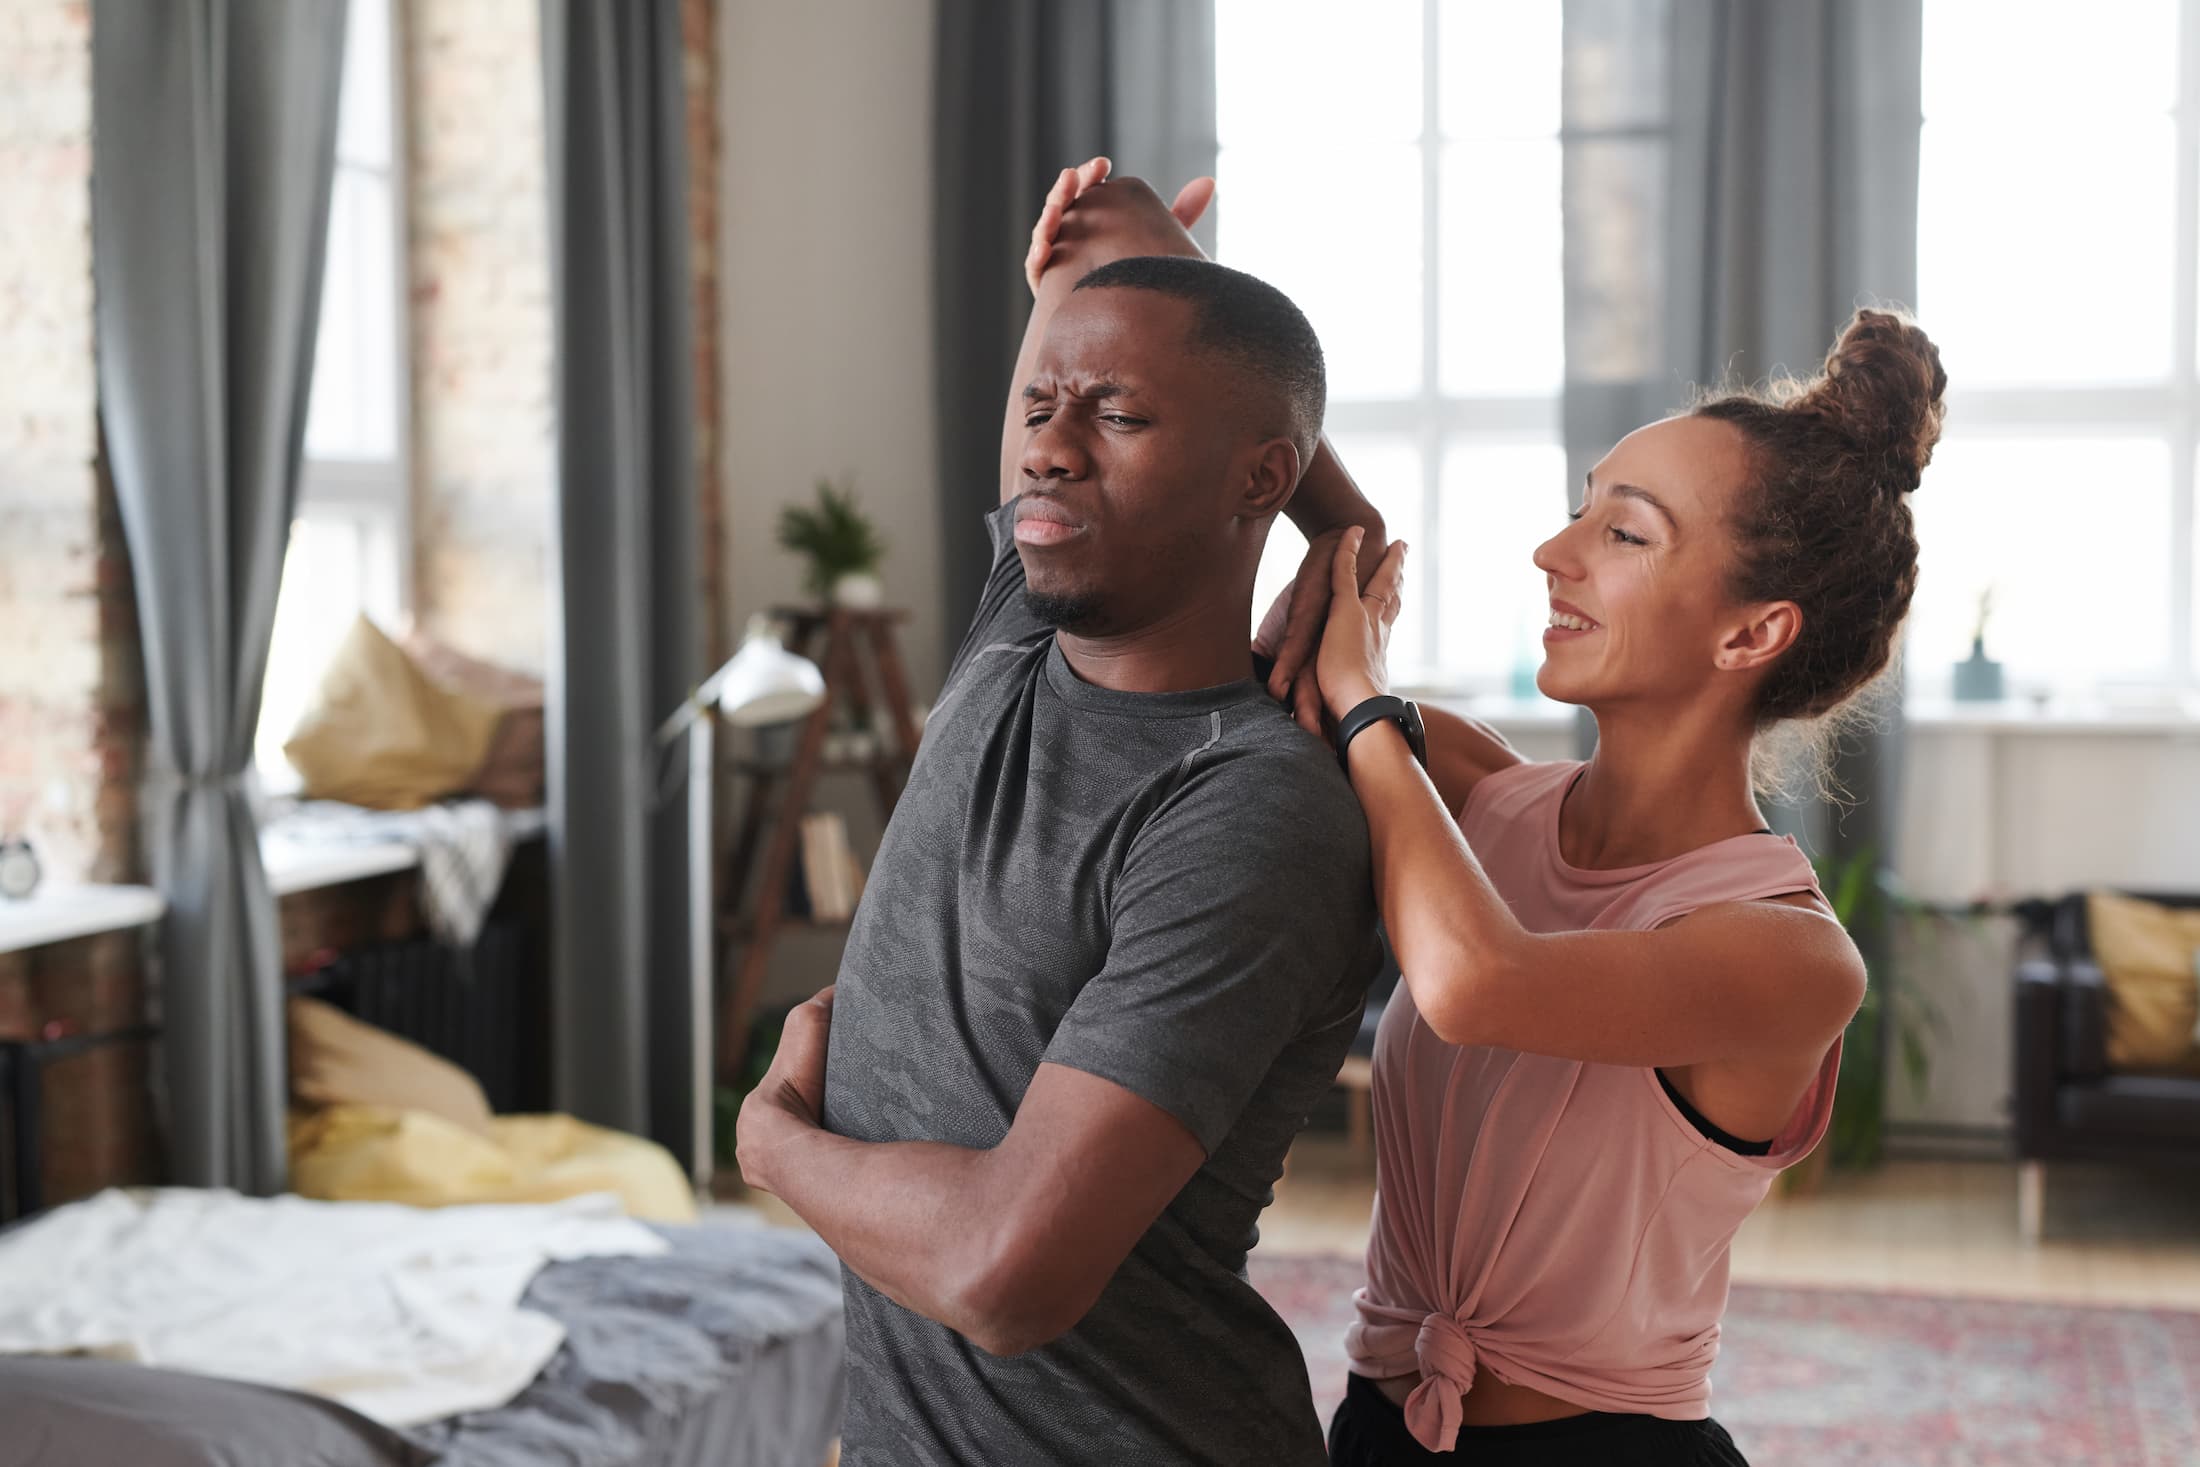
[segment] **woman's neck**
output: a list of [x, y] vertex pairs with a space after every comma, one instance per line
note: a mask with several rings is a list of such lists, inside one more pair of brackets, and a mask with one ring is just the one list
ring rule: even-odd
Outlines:
[[1565, 802], [1560, 817], [1561, 853], [1570, 864], [1587, 869], [1614, 869], [1666, 860], [1722, 839], [1758, 830], [1764, 823], [1754, 797], [1751, 775], [1752, 735], [1725, 711], [1698, 705], [1692, 708], [1597, 710], [1599, 746]]

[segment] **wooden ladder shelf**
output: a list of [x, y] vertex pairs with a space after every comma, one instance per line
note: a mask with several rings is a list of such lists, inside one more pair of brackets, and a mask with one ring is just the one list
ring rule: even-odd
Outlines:
[[[733, 770], [748, 777], [748, 789], [721, 887], [719, 929], [729, 964], [739, 948], [730, 984], [721, 984], [717, 1054], [721, 1082], [737, 1082], [743, 1068], [761, 985], [775, 940], [786, 927], [845, 929], [846, 922], [819, 923], [785, 913], [790, 875], [800, 847], [800, 826], [820, 775], [853, 774], [869, 776], [884, 825], [907, 778], [919, 736], [893, 628], [909, 618], [903, 609], [777, 608], [771, 614], [788, 628], [787, 649], [804, 657], [821, 636], [823, 650], [814, 656], [827, 686], [825, 701], [802, 722], [791, 761], [781, 764], [751, 758], [734, 761]], [[837, 711], [844, 708], [875, 743], [868, 757], [827, 760], [823, 751]], [[892, 733], [891, 747], [877, 736], [869, 678], [875, 678]], [[764, 850], [753, 899], [745, 902], [760, 843]]]

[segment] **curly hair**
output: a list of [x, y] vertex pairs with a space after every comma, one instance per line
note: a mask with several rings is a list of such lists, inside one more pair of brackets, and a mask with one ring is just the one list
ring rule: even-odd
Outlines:
[[1891, 683], [1880, 681], [1893, 660], [1918, 579], [1918, 546], [1908, 496], [1916, 490], [1942, 430], [1947, 379], [1936, 345], [1906, 314], [1864, 308], [1846, 324], [1816, 377], [1707, 393], [1690, 413], [1734, 425], [1744, 439], [1748, 478], [1729, 523], [1738, 549], [1729, 573], [1728, 592], [1739, 602], [1791, 601], [1802, 611], [1800, 633], [1757, 690], [1755, 782], [1765, 794], [1812, 795], [1844, 805], [1850, 798], [1833, 776], [1834, 752], [1847, 732], [1877, 724]]
[[1760, 730], [1791, 720], [1818, 720], [1847, 706], [1888, 668], [1916, 587], [1918, 546], [1907, 496], [1916, 489], [1941, 433], [1947, 380], [1936, 346], [1912, 320], [1894, 311], [1864, 309], [1846, 325], [1816, 378], [1714, 393], [1692, 407], [1693, 415], [1731, 423], [1745, 439], [1749, 478], [1730, 523], [1739, 550], [1730, 572], [1729, 593], [1742, 602], [1791, 601], [1801, 610], [1801, 631], [1759, 689], [1756, 713]]

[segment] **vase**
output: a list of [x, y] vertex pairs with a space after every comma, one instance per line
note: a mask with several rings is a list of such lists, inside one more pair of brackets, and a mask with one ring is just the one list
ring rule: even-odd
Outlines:
[[1975, 637], [1969, 658], [1954, 666], [1953, 695], [1957, 701], [1974, 702], [1997, 702], [2004, 697], [2003, 673], [2002, 664], [1985, 656], [1982, 638]]

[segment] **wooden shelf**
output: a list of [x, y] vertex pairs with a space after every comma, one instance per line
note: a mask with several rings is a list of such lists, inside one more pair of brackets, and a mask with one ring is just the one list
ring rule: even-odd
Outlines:
[[808, 606], [779, 606], [771, 609], [770, 616], [802, 628], [823, 627], [837, 615], [849, 625], [869, 627], [907, 623], [911, 615], [908, 610], [889, 608], [861, 609]]
[[[814, 770], [816, 774], [846, 775], [851, 774], [874, 775], [882, 763], [892, 759], [893, 755], [881, 755], [858, 759], [819, 760]], [[769, 761], [741, 755], [726, 762], [733, 773], [762, 778], [777, 778], [789, 774], [790, 760]]]
[[[787, 914], [782, 916], [777, 923], [777, 932], [847, 932], [852, 924], [852, 919], [824, 920]], [[746, 941], [754, 936], [755, 921], [753, 917], [743, 915], [721, 918], [720, 933], [730, 941]]]
[[[800, 824], [820, 775], [866, 775], [871, 780], [882, 823], [890, 818], [920, 738], [893, 629], [910, 618], [905, 610], [810, 607], [777, 607], [774, 613], [790, 625], [787, 650], [815, 659], [825, 683], [825, 700], [799, 725], [789, 757], [767, 762], [752, 755], [737, 756], [725, 766], [750, 779], [719, 889], [721, 941], [742, 949], [720, 991], [717, 1060], [723, 1078], [744, 1064], [753, 1016], [773, 944], [784, 933], [848, 932], [851, 923], [782, 915], [800, 848]], [[874, 740], [866, 756], [824, 755], [830, 734], [844, 710], [848, 725], [875, 730], [874, 709], [882, 708], [892, 735]]]

